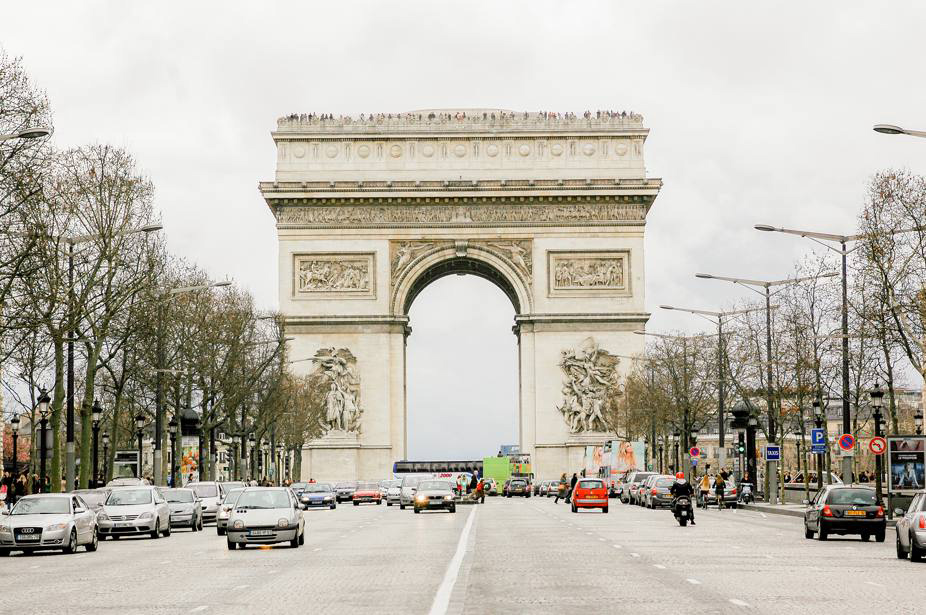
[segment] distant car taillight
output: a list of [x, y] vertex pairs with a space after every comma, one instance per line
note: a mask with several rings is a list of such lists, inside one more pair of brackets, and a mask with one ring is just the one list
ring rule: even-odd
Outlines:
[[919, 521], [919, 529], [926, 529], [926, 516], [920, 516]]
[[735, 487], [731, 489], [731, 495], [735, 495], [737, 494], [737, 490]]
[[876, 517], [883, 517], [884, 515], [884, 511], [882, 506], [878, 506], [877, 512], [876, 513]]
[[651, 491], [651, 495], [657, 495], [658, 491], [657, 488], [652, 488]]
[[822, 515], [827, 517], [831, 517], [833, 516], [833, 512], [832, 511], [828, 505], [825, 505], [822, 511]]

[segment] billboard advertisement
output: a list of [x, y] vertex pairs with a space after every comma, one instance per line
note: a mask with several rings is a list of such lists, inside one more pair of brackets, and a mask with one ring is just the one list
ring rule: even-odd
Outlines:
[[[597, 453], [598, 461], [594, 471], [595, 475], [599, 475], [599, 468], [604, 468], [612, 480], [617, 480], [629, 472], [635, 470], [643, 470], [645, 461], [645, 449], [643, 441], [633, 441], [611, 440], [602, 447], [587, 447], [586, 460], [591, 456], [593, 463]], [[592, 450], [588, 449], [598, 449], [598, 451]]]
[[896, 436], [888, 438], [888, 467], [890, 476], [889, 485], [890, 492], [896, 494], [923, 489], [926, 484], [926, 437], [920, 436]]

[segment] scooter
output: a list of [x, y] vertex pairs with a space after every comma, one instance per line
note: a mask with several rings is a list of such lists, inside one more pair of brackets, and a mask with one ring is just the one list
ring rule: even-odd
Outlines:
[[693, 513], [691, 501], [688, 496], [679, 496], [673, 504], [673, 513], [680, 526], [685, 527], [692, 518]]
[[741, 490], [740, 501], [746, 504], [756, 501], [755, 500], [752, 490], [752, 483], [741, 483]]

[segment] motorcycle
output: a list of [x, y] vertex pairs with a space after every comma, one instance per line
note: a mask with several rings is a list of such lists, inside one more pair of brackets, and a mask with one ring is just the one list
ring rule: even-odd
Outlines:
[[747, 504], [754, 502], [755, 500], [752, 490], [752, 483], [741, 483], [740, 500], [742, 503]]
[[685, 527], [692, 516], [693, 511], [690, 498], [686, 496], [679, 496], [673, 504], [673, 513], [680, 526]]

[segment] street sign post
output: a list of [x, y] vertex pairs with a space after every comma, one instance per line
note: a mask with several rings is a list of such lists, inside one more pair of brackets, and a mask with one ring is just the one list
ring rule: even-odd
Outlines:
[[885, 438], [878, 436], [871, 439], [868, 446], [870, 451], [875, 455], [881, 455], [885, 453], [887, 448], [887, 443]]
[[814, 454], [824, 454], [826, 451], [826, 431], [822, 428], [811, 428], [811, 452]]
[[778, 445], [766, 445], [765, 450], [765, 457], [766, 461], [780, 461], [781, 455], [781, 447]]

